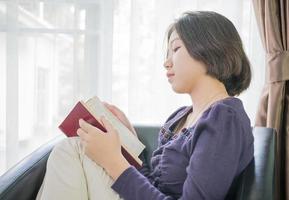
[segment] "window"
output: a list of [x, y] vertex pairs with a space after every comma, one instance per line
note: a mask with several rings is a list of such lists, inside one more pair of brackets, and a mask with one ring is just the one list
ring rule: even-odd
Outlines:
[[113, 1], [89, 0], [41, 0], [37, 1], [23, 0], [0, 1], [0, 40], [1, 44], [0, 51], [0, 88], [1, 92], [0, 107], [0, 160], [1, 166], [0, 173], [14, 164], [21, 158], [46, 141], [59, 134], [57, 126], [78, 99], [85, 98], [98, 94], [109, 96], [111, 91], [100, 89], [98, 82], [105, 82], [110, 80], [99, 79], [96, 75], [110, 73], [112, 49], [112, 43], [106, 43], [101, 41], [112, 41]]

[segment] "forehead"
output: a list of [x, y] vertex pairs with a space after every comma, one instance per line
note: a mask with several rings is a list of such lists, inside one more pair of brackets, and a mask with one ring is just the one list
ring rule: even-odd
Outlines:
[[178, 35], [176, 30], [174, 30], [171, 34], [169, 40], [169, 44], [173, 41], [177, 39], [179, 39], [179, 35]]

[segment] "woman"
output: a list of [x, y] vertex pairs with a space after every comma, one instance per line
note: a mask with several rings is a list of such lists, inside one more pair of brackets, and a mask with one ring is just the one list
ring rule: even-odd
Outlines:
[[[169, 82], [176, 93], [185, 93], [189, 95], [192, 102], [191, 106], [178, 108], [166, 121], [159, 134], [159, 144], [151, 159], [151, 168], [145, 164], [139, 171], [129, 165], [121, 153], [118, 134], [106, 119], [101, 120], [108, 132], [106, 134], [82, 120], [79, 121], [80, 127], [77, 132], [80, 138], [70, 138], [65, 140], [54, 149], [49, 158], [45, 179], [38, 197], [42, 199], [111, 199], [139, 200], [156, 199], [221, 199], [225, 198], [233, 181], [245, 168], [253, 158], [253, 138], [249, 119], [240, 100], [234, 96], [248, 88], [251, 78], [250, 64], [244, 52], [241, 40], [233, 24], [223, 16], [214, 12], [200, 11], [202, 12], [188, 12], [171, 25], [168, 32], [168, 46], [167, 57], [164, 64]], [[105, 105], [130, 129], [135, 133], [134, 129], [123, 113], [114, 106], [107, 104]], [[81, 153], [83, 147], [86, 153]]]

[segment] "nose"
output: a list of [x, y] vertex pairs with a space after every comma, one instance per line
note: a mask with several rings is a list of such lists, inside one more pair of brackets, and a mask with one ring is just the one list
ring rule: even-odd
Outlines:
[[171, 68], [173, 64], [172, 65], [171, 59], [167, 58], [163, 65], [165, 68], [166, 69], [167, 69]]

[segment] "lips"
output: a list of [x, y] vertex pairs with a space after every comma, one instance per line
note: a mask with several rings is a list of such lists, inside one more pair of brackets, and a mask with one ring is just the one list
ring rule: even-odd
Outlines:
[[166, 74], [169, 82], [172, 83], [172, 79], [175, 74], [172, 73], [168, 73]]
[[168, 73], [166, 74], [169, 79], [171, 77], [175, 75], [172, 73]]

